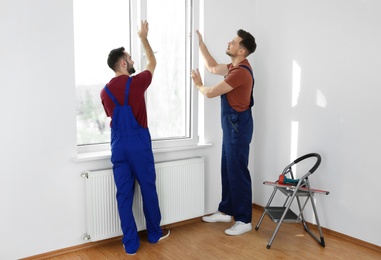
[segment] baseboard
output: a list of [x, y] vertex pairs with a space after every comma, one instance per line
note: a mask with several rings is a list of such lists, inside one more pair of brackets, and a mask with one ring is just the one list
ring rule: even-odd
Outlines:
[[[348, 241], [362, 246], [376, 251], [381, 252], [381, 247], [367, 242], [338, 232], [322, 227], [321, 226], [323, 234], [327, 234], [339, 238], [339, 239]], [[311, 229], [318, 231], [317, 225], [310, 223], [307, 222], [307, 226]], [[264, 207], [257, 204], [253, 204], [253, 208], [257, 210], [262, 211], [264, 210]]]
[[[19, 260], [42, 260], [67, 254], [73, 252], [82, 250], [103, 245], [117, 241], [121, 241], [122, 237], [116, 237], [100, 241], [95, 242], [91, 242], [75, 246], [54, 251], [21, 259]], [[381, 247], [352, 237], [346, 235], [323, 227], [322, 226], [323, 234], [328, 234], [336, 237], [340, 239], [348, 241], [362, 246], [379, 252], [381, 253]], [[195, 218], [193, 219], [187, 220], [171, 224], [164, 226], [166, 228], [170, 228], [189, 224], [200, 220], [200, 218]], [[257, 204], [253, 204], [252, 207], [257, 210], [262, 211], [264, 210], [264, 207]], [[312, 229], [317, 230], [317, 226], [311, 223], [307, 223], [308, 227]]]
[[[33, 256], [20, 259], [21, 260], [41, 260], [48, 259], [59, 256], [78, 251], [91, 248], [100, 246], [122, 240], [122, 236], [118, 236], [120, 237], [116, 237], [99, 241], [94, 242], [90, 242], [83, 244], [58, 250], [53, 251]], [[194, 218], [188, 220], [182, 221], [175, 223], [163, 226], [163, 228], [168, 228], [168, 229], [179, 226], [184, 225], [190, 224], [197, 221], [200, 221], [200, 218]], [[140, 231], [143, 232], [145, 231]]]
[[88, 249], [94, 247], [100, 246], [117, 241], [122, 239], [121, 235], [120, 237], [116, 237], [108, 239], [102, 240], [103, 241], [90, 242], [83, 244], [58, 250], [53, 251], [33, 256], [20, 259], [21, 260], [41, 260], [48, 259], [59, 256], [78, 251]]

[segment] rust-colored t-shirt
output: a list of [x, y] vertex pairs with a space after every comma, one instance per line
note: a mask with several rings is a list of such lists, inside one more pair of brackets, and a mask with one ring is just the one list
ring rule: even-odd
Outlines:
[[249, 71], [245, 68], [239, 66], [242, 65], [248, 66], [251, 70], [251, 66], [246, 58], [245, 60], [235, 66], [228, 64], [228, 73], [225, 78], [225, 82], [231, 86], [234, 89], [226, 94], [226, 97], [229, 104], [232, 108], [238, 112], [246, 111], [250, 106], [251, 96], [253, 84], [253, 79]]

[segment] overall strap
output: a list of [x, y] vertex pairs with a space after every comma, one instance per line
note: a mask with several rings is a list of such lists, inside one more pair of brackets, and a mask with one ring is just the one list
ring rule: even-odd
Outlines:
[[253, 81], [253, 86], [254, 84], [254, 76], [252, 71], [248, 66], [244, 65], [240, 65], [240, 67], [242, 67], [248, 70], [250, 73], [252, 77]]
[[254, 84], [255, 81], [254, 76], [252, 71], [248, 66], [244, 65], [240, 65], [240, 67], [242, 67], [248, 70], [250, 73], [252, 77], [253, 82], [252, 85], [251, 99], [250, 103], [250, 107], [252, 107], [254, 104], [253, 92]]
[[107, 84], [104, 88], [106, 92], [111, 99], [115, 104], [116, 106], [120, 106], [117, 100], [111, 92], [107, 86]]
[[129, 77], [126, 84], [125, 93], [124, 105], [128, 105], [128, 99], [130, 86], [132, 79], [133, 78]]

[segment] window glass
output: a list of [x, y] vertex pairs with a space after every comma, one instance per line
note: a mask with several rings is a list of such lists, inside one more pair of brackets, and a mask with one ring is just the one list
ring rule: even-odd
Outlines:
[[189, 101], [189, 82], [190, 74], [189, 64], [190, 60], [189, 53], [189, 16], [187, 13], [186, 1], [170, 0], [161, 1], [153, 0], [147, 0], [147, 19], [150, 25], [149, 38], [157, 60], [157, 65], [152, 83], [147, 93], [147, 103], [148, 121], [152, 139], [166, 139], [182, 137], [189, 137]]
[[[91, 0], [73, 0], [74, 14], [75, 66], [75, 72], [77, 103], [77, 145], [83, 146], [106, 143], [110, 142], [110, 135], [109, 118], [107, 118], [102, 106], [99, 95], [102, 88], [114, 76], [114, 72], [107, 66], [107, 56], [111, 49], [124, 46], [127, 52], [131, 53], [138, 73], [145, 65], [145, 55], [136, 55], [136, 50], [130, 50], [130, 42], [138, 37], [135, 32], [131, 36], [131, 28], [136, 28], [140, 26], [140, 21], [131, 20], [130, 12], [140, 12], [145, 13], [150, 26], [148, 38], [157, 58], [157, 64], [153, 80], [151, 85], [146, 93], [148, 120], [149, 127], [153, 141], [158, 140], [172, 140], [190, 138], [191, 127], [190, 110], [191, 99], [190, 90], [190, 48], [189, 29], [191, 23], [189, 1], [167, 0], [147, 0], [147, 5], [137, 6], [137, 10], [130, 10], [130, 0], [111, 0], [107, 1]], [[145, 6], [146, 10], [141, 9]]]
[[[83, 0], [73, 0], [74, 18], [75, 60], [76, 99], [77, 101], [77, 145], [105, 143], [110, 141], [110, 133], [109, 120], [106, 116], [100, 101], [99, 93], [107, 81], [113, 77], [114, 73], [107, 65], [107, 57], [110, 50], [117, 47], [123, 46], [128, 47], [129, 33], [129, 5], [127, 0], [111, 0], [105, 1]], [[122, 25], [125, 24], [124, 30]]]

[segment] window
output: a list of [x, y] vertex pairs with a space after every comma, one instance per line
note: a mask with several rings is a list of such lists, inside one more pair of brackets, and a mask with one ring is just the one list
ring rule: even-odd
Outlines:
[[146, 60], [137, 32], [141, 20], [148, 20], [150, 28], [148, 38], [157, 60], [157, 65], [152, 83], [146, 94], [148, 121], [154, 148], [173, 146], [196, 143], [195, 134], [196, 127], [193, 123], [192, 117], [197, 113], [193, 101], [194, 90], [190, 78], [192, 46], [191, 41], [192, 16], [191, 7], [192, 1], [164, 0], [159, 1], [155, 0], [111, 0], [107, 1], [81, 0], [74, 0], [75, 66], [77, 102], [77, 143], [79, 147], [106, 144], [109, 148], [110, 133], [109, 120], [106, 116], [100, 101], [99, 94], [104, 85], [114, 76], [114, 72], [107, 66], [107, 56], [111, 49], [124, 46], [134, 60], [137, 73], [144, 69]]

